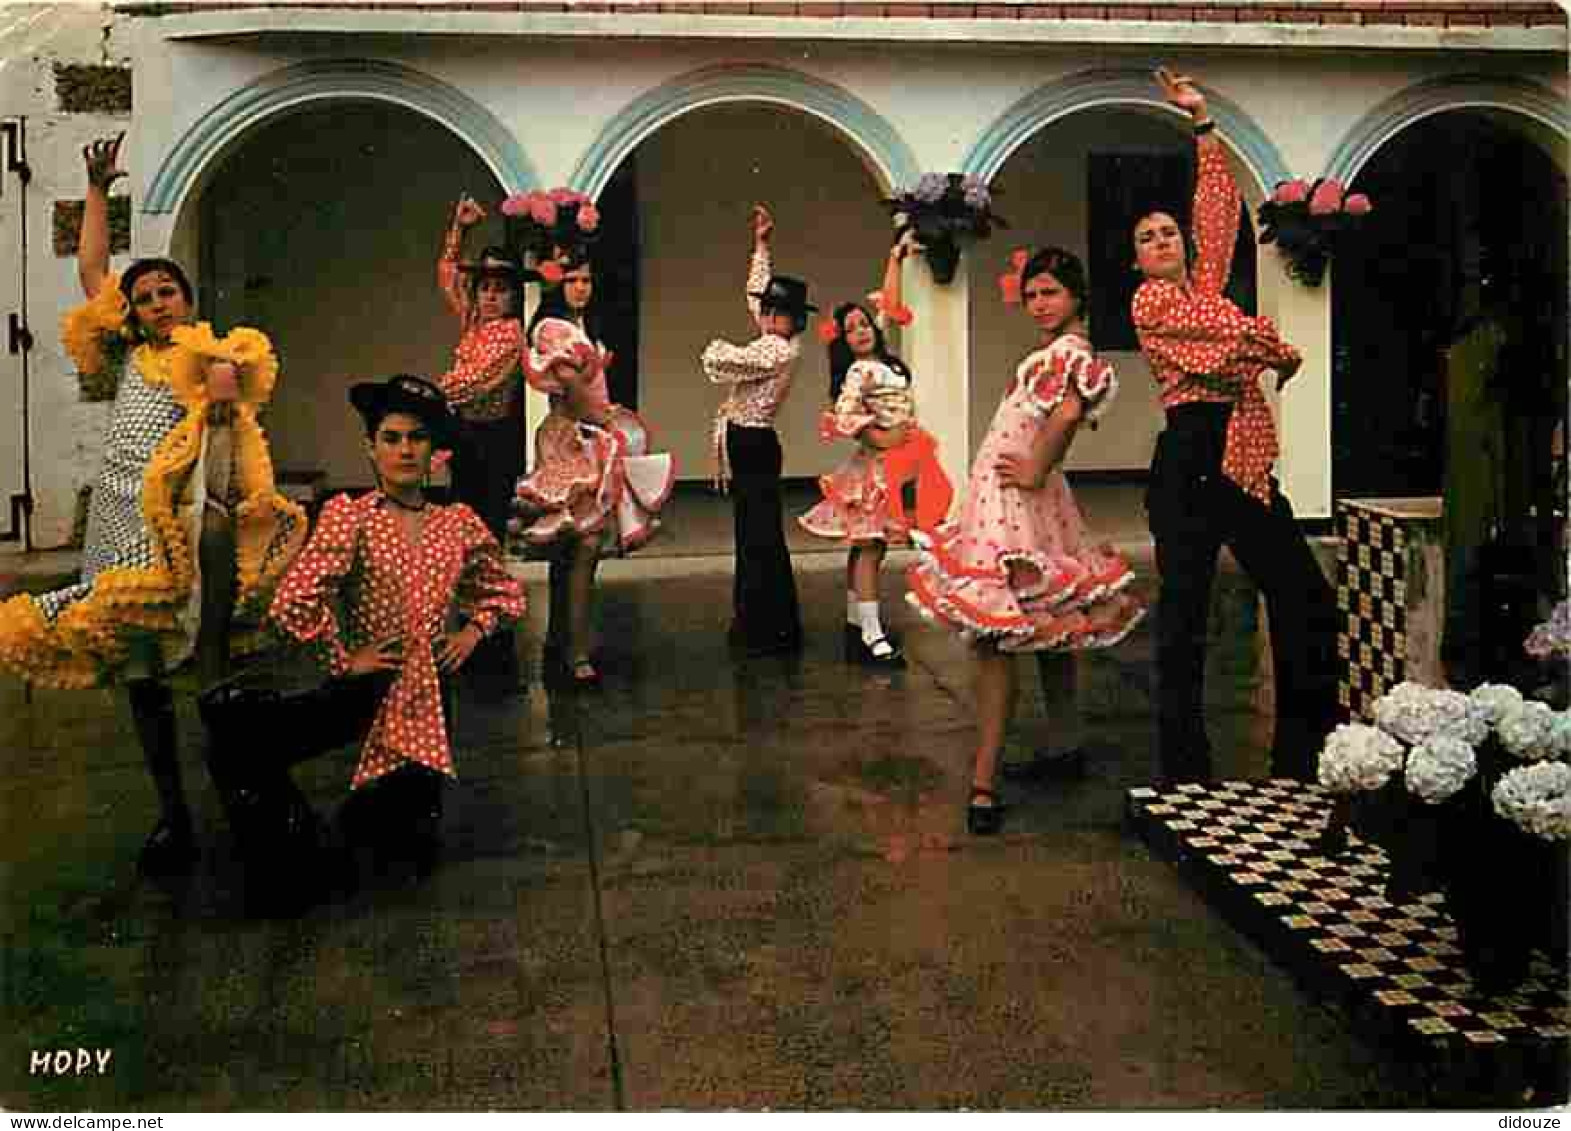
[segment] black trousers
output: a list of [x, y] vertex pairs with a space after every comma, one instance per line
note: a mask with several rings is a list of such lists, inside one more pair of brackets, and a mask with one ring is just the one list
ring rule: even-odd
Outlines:
[[1335, 596], [1294, 518], [1291, 506], [1273, 482], [1270, 505], [1263, 505], [1221, 474], [1230, 405], [1194, 404], [1170, 409], [1152, 461], [1146, 503], [1161, 581], [1156, 624], [1158, 672], [1158, 748], [1163, 775], [1177, 780], [1211, 776], [1210, 745], [1203, 718], [1205, 652], [1211, 593], [1220, 549], [1225, 544], [1264, 597], [1268, 611], [1275, 683], [1276, 723], [1271, 755], [1272, 775], [1312, 780], [1323, 739], [1337, 721]]
[[780, 479], [783, 457], [778, 437], [774, 429], [727, 426], [726, 440], [732, 477], [735, 549], [734, 612], [733, 632], [749, 647], [764, 649], [799, 645], [802, 631], [796, 586], [784, 534]]
[[[517, 411], [502, 420], [492, 422], [460, 421], [452, 465], [453, 494], [457, 500], [472, 507], [495, 537], [505, 545], [514, 489], [523, 469], [524, 429]], [[516, 683], [519, 670], [513, 629], [504, 629], [483, 639], [464, 668], [471, 673]]]

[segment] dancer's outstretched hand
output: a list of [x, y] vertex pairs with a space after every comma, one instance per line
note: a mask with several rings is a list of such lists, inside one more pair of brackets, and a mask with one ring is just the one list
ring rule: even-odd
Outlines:
[[759, 243], [769, 243], [774, 227], [774, 220], [768, 208], [762, 204], [755, 204], [752, 209], [750, 221], [755, 241]]
[[1297, 373], [1303, 364], [1303, 355], [1295, 353], [1291, 359], [1285, 363], [1276, 367], [1277, 379], [1276, 387], [1279, 392]]
[[118, 167], [118, 154], [125, 135], [123, 131], [114, 137], [95, 140], [83, 148], [83, 153], [89, 185], [107, 193], [113, 182], [128, 175]]
[[356, 675], [372, 674], [379, 671], [396, 670], [402, 666], [402, 637], [390, 637], [364, 646], [350, 655], [348, 662], [348, 673]]
[[1207, 119], [1207, 109], [1205, 96], [1200, 90], [1193, 79], [1186, 75], [1179, 74], [1166, 67], [1160, 67], [1154, 73], [1167, 101], [1189, 113], [1197, 122]]
[[478, 202], [465, 193], [460, 198], [455, 208], [453, 223], [460, 228], [467, 228], [484, 220], [486, 216], [486, 211]]
[[441, 671], [448, 672], [456, 670], [465, 663], [481, 641], [483, 633], [472, 621], [459, 631], [445, 636], [436, 651], [436, 660]]

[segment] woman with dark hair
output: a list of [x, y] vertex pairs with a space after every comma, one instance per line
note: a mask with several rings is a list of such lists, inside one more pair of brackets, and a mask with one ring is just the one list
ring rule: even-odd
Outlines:
[[27, 680], [62, 689], [122, 683], [128, 691], [133, 722], [162, 813], [138, 860], [146, 874], [183, 873], [196, 859], [193, 831], [177, 751], [171, 676], [194, 656], [197, 679], [205, 686], [224, 677], [233, 646], [246, 643], [236, 624], [264, 610], [267, 594], [306, 533], [305, 514], [275, 491], [271, 460], [256, 414], [271, 394], [278, 366], [266, 336], [244, 327], [219, 340], [205, 324], [193, 326], [193, 290], [181, 267], [166, 259], [137, 260], [118, 279], [110, 270], [108, 190], [125, 173], [116, 166], [122, 135], [84, 148], [88, 185], [78, 252], [79, 278], [88, 303], [68, 314], [62, 327], [67, 350], [84, 376], [116, 382], [102, 468], [92, 489], [80, 583], [39, 597], [19, 596], [0, 606], [0, 660]]
[[[486, 247], [474, 262], [461, 261], [462, 247], [468, 229], [485, 218], [485, 209], [465, 195], [457, 203], [437, 266], [438, 286], [460, 326], [461, 337], [455, 349], [453, 367], [436, 379], [455, 415], [456, 427], [451, 472], [454, 497], [470, 506], [499, 540], [506, 537], [514, 486], [523, 465], [523, 406], [520, 358], [525, 338], [521, 321], [524, 283], [539, 276], [524, 268], [516, 255], [504, 247]], [[519, 690], [517, 652], [510, 632], [489, 637], [469, 667], [496, 693], [507, 694]]]
[[1279, 389], [1300, 369], [1302, 357], [1267, 318], [1247, 316], [1224, 296], [1240, 214], [1240, 197], [1203, 94], [1191, 79], [1160, 69], [1155, 73], [1167, 99], [1192, 117], [1199, 164], [1192, 211], [1194, 256], [1189, 259], [1181, 227], [1170, 212], [1152, 212], [1138, 219], [1133, 234], [1137, 270], [1145, 277], [1132, 299], [1132, 316], [1141, 347], [1160, 387], [1166, 422], [1153, 456], [1146, 502], [1161, 583], [1157, 620], [1159, 692], [1158, 733], [1161, 773], [1168, 780], [1206, 780], [1213, 774], [1203, 715], [1203, 679], [1210, 598], [1220, 547], [1225, 543], [1266, 598], [1274, 663], [1276, 716], [1270, 771], [1277, 776], [1312, 779], [1319, 749], [1335, 720], [1335, 604], [1332, 592], [1270, 470], [1278, 453], [1275, 425], [1259, 381], [1266, 369], [1275, 370]]
[[994, 778], [1015, 697], [1014, 653], [1054, 651], [1064, 684], [1073, 684], [1072, 652], [1112, 646], [1125, 638], [1145, 614], [1142, 604], [1123, 592], [1135, 575], [1110, 544], [1093, 544], [1060, 467], [1080, 425], [1104, 414], [1117, 391], [1112, 366], [1094, 355], [1083, 322], [1088, 289], [1082, 263], [1069, 252], [1049, 247], [1030, 257], [1018, 272], [1000, 280], [1006, 301], [1020, 303], [1038, 327], [1043, 344], [1022, 360], [978, 452], [958, 519], [941, 527], [935, 541], [908, 573], [908, 602], [926, 618], [954, 631], [973, 646], [977, 713], [977, 738], [967, 822], [972, 834], [991, 835], [1001, 828], [1003, 812], [994, 791]]
[[772, 274], [770, 243], [775, 224], [767, 207], [754, 205], [750, 219], [753, 247], [744, 293], [758, 336], [744, 345], [713, 339], [701, 354], [701, 365], [711, 383], [727, 386], [727, 394], [717, 410], [712, 438], [718, 486], [732, 489], [734, 526], [733, 620], [728, 637], [753, 657], [801, 650], [802, 628], [794, 576], [784, 534], [780, 478], [784, 457], [773, 421], [790, 390], [808, 313], [819, 309], [807, 301], [807, 284], [796, 278]]
[[888, 349], [884, 334], [890, 323], [908, 324], [911, 313], [901, 304], [900, 265], [914, 245], [902, 238], [889, 252], [882, 289], [869, 296], [873, 309], [858, 303], [840, 303], [821, 327], [828, 340], [831, 408], [824, 416], [820, 430], [825, 439], [853, 438], [859, 449], [843, 465], [818, 480], [824, 499], [797, 521], [812, 534], [848, 543], [846, 631], [846, 658], [877, 666], [905, 666], [899, 647], [887, 637], [879, 618], [878, 574], [889, 542], [904, 543], [913, 533], [901, 496], [904, 485], [915, 480], [918, 537], [929, 536], [946, 515], [954, 492], [937, 461], [935, 440], [916, 423], [911, 374], [905, 363]]
[[573, 686], [588, 689], [599, 686], [601, 677], [591, 650], [593, 588], [599, 560], [607, 549], [626, 554], [645, 544], [659, 530], [659, 513], [674, 486], [675, 466], [669, 453], [649, 454], [647, 428], [636, 414], [610, 401], [606, 373], [613, 355], [596, 339], [593, 308], [595, 277], [587, 247], [557, 247], [554, 259], [540, 268], [548, 289], [531, 321], [523, 363], [527, 381], [550, 397], [550, 411], [536, 432], [536, 467], [516, 485], [514, 507], [528, 517], [513, 520], [513, 533], [529, 546], [549, 554], [550, 595], [544, 664], [553, 678], [565, 673]]

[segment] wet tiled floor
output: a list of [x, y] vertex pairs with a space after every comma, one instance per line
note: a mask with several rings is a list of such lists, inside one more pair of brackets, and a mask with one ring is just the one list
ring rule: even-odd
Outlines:
[[[123, 702], [107, 692], [33, 694], [0, 682], [0, 746], [5, 747], [2, 1000], [0, 1105], [44, 1109], [663, 1109], [777, 1108], [1248, 1109], [1386, 1107], [1422, 1104], [1422, 1087], [1237, 933], [1123, 827], [1124, 790], [1152, 777], [1150, 631], [1082, 662], [1082, 696], [1093, 754], [1086, 779], [1014, 793], [1004, 836], [978, 841], [963, 831], [972, 731], [966, 650], [888, 598], [885, 611], [906, 640], [912, 666], [891, 676], [846, 665], [839, 656], [843, 585], [837, 558], [819, 555], [798, 562], [809, 640], [802, 657], [741, 661], [726, 651], [729, 563], [607, 562], [600, 587], [605, 687], [593, 696], [555, 696], [533, 681], [526, 696], [499, 706], [461, 699], [457, 724], [461, 781], [449, 794], [440, 864], [423, 882], [389, 873], [293, 919], [249, 919], [216, 800], [201, 770], [193, 705], [181, 702], [181, 735], [204, 848], [198, 873], [180, 889], [139, 881], [132, 863], [155, 809]], [[1262, 777], [1268, 728], [1258, 713], [1253, 599], [1231, 573], [1216, 604], [1210, 694], [1220, 772]], [[348, 750], [305, 766], [299, 780], [323, 812], [343, 799], [354, 757]], [[63, 1077], [29, 1074], [33, 1051], [111, 1048], [107, 1072]], [[1051, 738], [1029, 660], [1022, 660], [1016, 754]], [[544, 617], [543, 586], [534, 581], [519, 650], [536, 660]]]

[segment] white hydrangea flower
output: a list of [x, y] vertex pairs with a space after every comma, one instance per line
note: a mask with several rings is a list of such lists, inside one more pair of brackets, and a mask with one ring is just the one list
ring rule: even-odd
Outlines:
[[1564, 840], [1571, 836], [1571, 765], [1559, 762], [1542, 762], [1532, 765], [1515, 768], [1503, 776], [1492, 792], [1492, 803], [1496, 813], [1514, 822], [1522, 829], [1545, 840]]
[[1405, 680], [1375, 702], [1374, 709], [1375, 724], [1383, 730], [1409, 743], [1420, 743], [1433, 736], [1444, 735], [1475, 745], [1488, 735], [1488, 724], [1482, 712], [1467, 695], [1451, 690], [1430, 688]]
[[1435, 804], [1447, 800], [1458, 792], [1476, 774], [1477, 764], [1474, 749], [1465, 742], [1446, 736], [1437, 736], [1413, 748], [1408, 755], [1405, 774], [1407, 790], [1425, 802]]
[[1485, 683], [1478, 686], [1469, 694], [1469, 699], [1485, 712], [1489, 726], [1496, 726], [1506, 716], [1522, 706], [1525, 701], [1524, 696], [1514, 687], [1509, 685]]
[[1356, 723], [1339, 725], [1328, 737], [1319, 759], [1318, 780], [1326, 789], [1339, 793], [1376, 790], [1402, 768], [1404, 754], [1401, 744], [1378, 728]]
[[1550, 757], [1552, 753], [1550, 745], [1554, 724], [1555, 712], [1545, 703], [1529, 700], [1501, 720], [1496, 729], [1501, 743], [1510, 754], [1524, 761], [1534, 761]]

